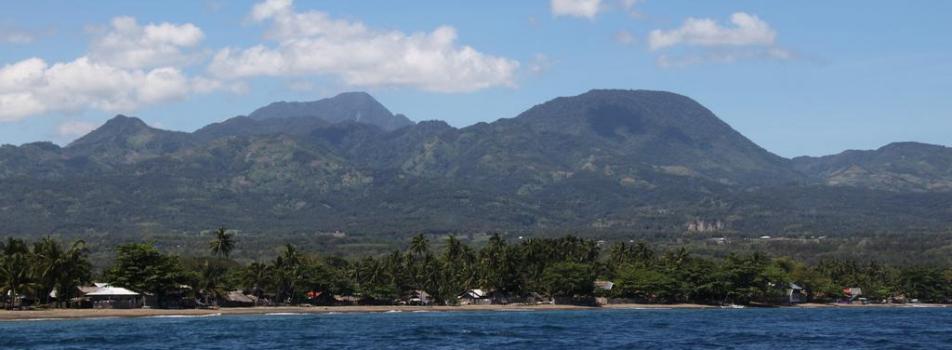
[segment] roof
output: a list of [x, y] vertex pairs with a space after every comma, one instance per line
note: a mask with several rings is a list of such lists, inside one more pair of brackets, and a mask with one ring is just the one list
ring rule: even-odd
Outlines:
[[594, 281], [594, 286], [597, 288], [604, 290], [612, 290], [614, 283], [610, 281]]
[[472, 289], [464, 292], [460, 295], [460, 298], [465, 297], [478, 298], [485, 298], [488, 296], [488, 292], [482, 289]]
[[97, 289], [96, 291], [85, 294], [88, 296], [137, 296], [140, 294], [124, 288], [118, 287], [107, 286]]
[[225, 294], [225, 299], [230, 302], [243, 303], [254, 303], [253, 299], [239, 291], [232, 291]]

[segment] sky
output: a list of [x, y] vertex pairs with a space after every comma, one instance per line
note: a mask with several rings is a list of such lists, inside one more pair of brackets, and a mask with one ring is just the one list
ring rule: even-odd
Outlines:
[[765, 149], [786, 157], [833, 154], [848, 149], [874, 149], [899, 140], [951, 145], [952, 111], [952, 1], [700, 1], [658, 0], [394, 1], [382, 0], [340, 1], [263, 0], [255, 1], [0, 1], [0, 145], [50, 140], [63, 146], [117, 114], [136, 115], [154, 127], [187, 131], [252, 111], [273, 101], [311, 101], [347, 91], [368, 91], [395, 113], [403, 113], [415, 121], [440, 119], [458, 127], [510, 117], [546, 100], [604, 88], [666, 90], [692, 97]]

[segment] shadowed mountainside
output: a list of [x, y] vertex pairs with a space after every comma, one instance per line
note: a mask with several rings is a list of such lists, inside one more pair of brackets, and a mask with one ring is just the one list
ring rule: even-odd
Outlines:
[[829, 157], [785, 159], [762, 149], [696, 102], [684, 96], [659, 91], [594, 90], [578, 96], [558, 98], [533, 107], [513, 118], [456, 129], [440, 121], [411, 122], [403, 116], [393, 114], [366, 93], [348, 93], [316, 102], [271, 104], [250, 114], [210, 125], [191, 134], [154, 129], [137, 119], [120, 115], [64, 148], [46, 142], [0, 148], [0, 219], [9, 234], [92, 233], [132, 235], [138, 232], [185, 232], [225, 224], [252, 232], [302, 233], [341, 230], [372, 233], [517, 231], [644, 232], [726, 231], [753, 234], [862, 234], [903, 231], [945, 232], [952, 221], [952, 152], [946, 147], [916, 144], [893, 144], [876, 151], [851, 151]]

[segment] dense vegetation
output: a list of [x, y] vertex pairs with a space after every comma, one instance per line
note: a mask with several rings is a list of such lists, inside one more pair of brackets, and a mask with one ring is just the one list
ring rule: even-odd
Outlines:
[[247, 235], [276, 236], [266, 247], [286, 236], [340, 231], [372, 241], [393, 234], [420, 232], [466, 234], [484, 232], [539, 233], [556, 231], [594, 234], [679, 235], [690, 231], [690, 223], [700, 220], [721, 225], [703, 228], [734, 235], [867, 237], [882, 234], [948, 233], [952, 228], [952, 150], [938, 146], [898, 144], [873, 152], [851, 152], [833, 157], [784, 159], [757, 146], [695, 101], [669, 92], [596, 90], [575, 97], [559, 98], [534, 107], [516, 117], [457, 129], [437, 120], [408, 125], [366, 94], [348, 94], [312, 103], [278, 103], [246, 117], [238, 117], [189, 133], [158, 130], [135, 118], [119, 116], [65, 148], [48, 143], [0, 147], [0, 235], [77, 235], [73, 238], [139, 239], [146, 234], [196, 234], [194, 227], [213, 227], [224, 217]]
[[[893, 266], [872, 262], [827, 259], [811, 265], [786, 257], [772, 258], [762, 253], [732, 254], [717, 259], [697, 257], [682, 247], [660, 251], [644, 243], [617, 243], [604, 249], [599, 242], [569, 236], [555, 239], [527, 239], [508, 242], [495, 234], [480, 249], [469, 246], [452, 237], [433, 246], [424, 235], [415, 236], [406, 248], [383, 255], [348, 259], [330, 256], [318, 256], [298, 250], [293, 244], [284, 245], [275, 259], [241, 264], [229, 257], [238, 244], [233, 234], [221, 228], [207, 244], [205, 257], [181, 257], [162, 252], [151, 243], [131, 243], [118, 246], [113, 264], [94, 276], [82, 241], [66, 247], [53, 239], [43, 239], [31, 244], [12, 238], [0, 244], [0, 296], [9, 308], [21, 301], [17, 295], [49, 305], [49, 291], [71, 291], [95, 279], [167, 299], [187, 285], [188, 296], [215, 305], [228, 291], [237, 290], [282, 304], [317, 302], [313, 294], [356, 296], [366, 303], [390, 304], [406, 299], [416, 291], [424, 291], [440, 304], [455, 304], [463, 291], [478, 288], [492, 292], [497, 297], [515, 301], [533, 295], [582, 301], [597, 295], [651, 303], [740, 303], [780, 304], [792, 282], [805, 288], [809, 300], [825, 302], [843, 299], [843, 288], [860, 287], [870, 300], [900, 299], [927, 302], [952, 302], [952, 266]], [[613, 281], [615, 287], [609, 291], [592, 287], [596, 280]], [[71, 294], [66, 293], [55, 305], [63, 307]]]

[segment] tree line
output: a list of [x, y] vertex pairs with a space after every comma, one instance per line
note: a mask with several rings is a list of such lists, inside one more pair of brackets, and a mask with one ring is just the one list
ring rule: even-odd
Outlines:
[[[413, 237], [407, 248], [384, 255], [349, 259], [303, 252], [288, 243], [273, 260], [240, 264], [229, 257], [237, 243], [233, 234], [221, 227], [209, 243], [206, 257], [180, 257], [161, 252], [152, 242], [118, 245], [113, 265], [94, 275], [83, 241], [65, 245], [47, 237], [31, 244], [12, 238], [0, 242], [0, 300], [9, 308], [27, 299], [53, 307], [68, 307], [79, 287], [96, 280], [155, 296], [159, 301], [185, 297], [210, 305], [218, 304], [229, 291], [236, 290], [276, 304], [297, 304], [315, 301], [315, 294], [352, 296], [364, 303], [393, 304], [423, 290], [437, 304], [456, 304], [462, 291], [478, 288], [515, 301], [528, 295], [579, 300], [600, 296], [647, 303], [782, 304], [792, 283], [803, 287], [807, 301], [830, 302], [849, 297], [843, 288], [861, 288], [868, 300], [915, 299], [924, 302], [950, 302], [952, 298], [952, 268], [945, 266], [893, 266], [870, 261], [826, 259], [812, 265], [784, 257], [771, 257], [762, 253], [732, 254], [719, 258], [695, 256], [684, 248], [660, 251], [645, 243], [616, 243], [606, 247], [598, 242], [571, 236], [554, 239], [530, 239], [508, 241], [495, 234], [483, 247], [472, 247], [451, 236], [434, 246], [423, 234]], [[593, 287], [596, 279], [614, 282], [610, 290]], [[55, 301], [49, 293], [56, 290]]]

